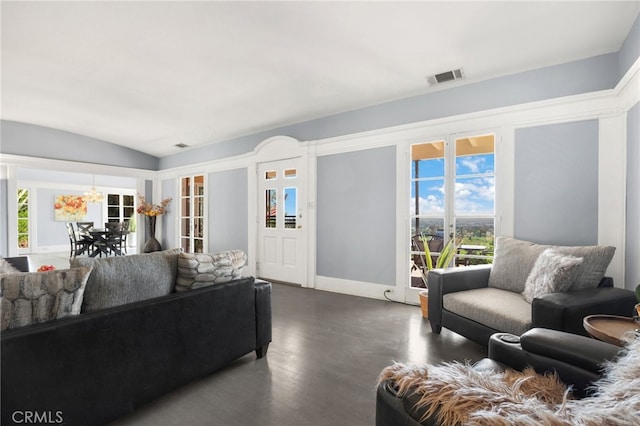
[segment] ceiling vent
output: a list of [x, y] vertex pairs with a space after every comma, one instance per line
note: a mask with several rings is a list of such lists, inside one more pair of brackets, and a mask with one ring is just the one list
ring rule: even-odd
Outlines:
[[426, 79], [429, 87], [431, 87], [447, 82], [458, 80], [464, 78], [464, 71], [461, 68], [453, 70], [433, 75], [427, 76]]
[[175, 146], [179, 148], [186, 148], [190, 146], [184, 143], [179, 143], [174, 145]]

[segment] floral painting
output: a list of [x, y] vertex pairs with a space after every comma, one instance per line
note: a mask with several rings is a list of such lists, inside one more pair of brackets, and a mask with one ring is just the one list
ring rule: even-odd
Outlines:
[[55, 197], [54, 210], [54, 219], [57, 221], [73, 222], [86, 220], [87, 212], [87, 204], [83, 196], [79, 195], [58, 195]]

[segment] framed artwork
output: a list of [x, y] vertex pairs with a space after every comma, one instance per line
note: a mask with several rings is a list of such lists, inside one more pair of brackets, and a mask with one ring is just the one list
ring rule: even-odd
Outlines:
[[54, 208], [54, 220], [67, 222], [82, 221], [86, 220], [87, 212], [87, 203], [83, 196], [79, 195], [58, 195], [55, 197]]

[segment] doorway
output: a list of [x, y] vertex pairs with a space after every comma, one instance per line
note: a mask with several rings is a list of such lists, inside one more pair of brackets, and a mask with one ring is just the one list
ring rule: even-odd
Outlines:
[[260, 278], [302, 285], [305, 274], [305, 259], [306, 247], [303, 229], [304, 223], [304, 193], [302, 161], [301, 157], [260, 163], [257, 166], [257, 197], [258, 215], [257, 232], [258, 236], [256, 274]]

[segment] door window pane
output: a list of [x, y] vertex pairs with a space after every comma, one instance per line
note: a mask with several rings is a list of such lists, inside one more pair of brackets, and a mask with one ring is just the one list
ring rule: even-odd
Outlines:
[[268, 180], [272, 180], [277, 178], [277, 172], [275, 171], [266, 171], [265, 174], [265, 179]]
[[443, 178], [413, 182], [411, 189], [411, 214], [416, 216], [435, 215], [444, 215], [445, 203], [444, 179]]
[[458, 245], [456, 265], [470, 265], [486, 263], [490, 263], [494, 244], [495, 188], [495, 174], [494, 135], [482, 135], [466, 138], [460, 138], [455, 140], [455, 175], [454, 216], [456, 241]]
[[277, 202], [277, 191], [274, 189], [267, 189], [265, 192], [265, 203], [266, 211], [265, 228], [276, 228]]
[[297, 204], [297, 188], [294, 187], [284, 188], [285, 210], [285, 228], [296, 228]]
[[297, 170], [295, 169], [286, 169], [284, 172], [284, 177], [288, 179], [295, 178], [297, 177]]
[[190, 181], [191, 181], [190, 177], [186, 177], [181, 179], [181, 194], [183, 197], [187, 197], [191, 195], [191, 191], [190, 190], [191, 186]]

